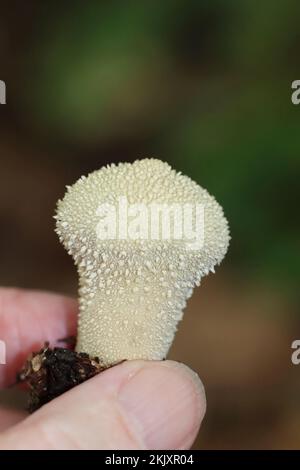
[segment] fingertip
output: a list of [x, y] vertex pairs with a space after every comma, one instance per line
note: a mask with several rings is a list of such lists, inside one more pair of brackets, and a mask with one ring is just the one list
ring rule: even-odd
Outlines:
[[203, 385], [197, 374], [185, 365], [172, 361], [144, 362], [131, 378], [121, 387], [119, 398], [126, 410], [138, 424], [146, 449], [185, 449], [191, 446], [198, 432], [206, 410], [206, 399]]

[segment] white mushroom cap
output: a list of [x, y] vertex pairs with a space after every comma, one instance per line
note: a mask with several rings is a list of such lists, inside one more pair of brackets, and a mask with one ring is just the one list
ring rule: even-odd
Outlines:
[[[76, 350], [98, 357], [108, 366], [124, 359], [147, 359], [157, 360], [165, 357], [172, 342], [186, 303], [195, 285], [199, 285], [201, 278], [221, 262], [227, 250], [229, 242], [228, 224], [221, 207], [211, 195], [188, 177], [176, 172], [168, 164], [156, 159], [144, 159], [129, 163], [112, 164], [79, 179], [73, 186], [69, 187], [63, 200], [58, 202], [57, 213], [57, 233], [64, 246], [73, 257], [79, 273], [79, 324]], [[115, 239], [103, 239], [99, 234], [100, 207], [117, 207], [120, 200], [125, 197], [129, 205], [139, 203], [149, 206], [154, 203], [168, 206], [189, 204], [193, 207], [204, 205], [204, 235], [203, 246], [191, 247], [191, 240], [185, 233], [180, 237], [171, 236], [167, 239], [151, 239], [151, 226], [146, 229], [149, 238], [133, 239], [129, 236], [121, 238], [119, 233]], [[196, 212], [192, 212], [192, 222], [196, 220]]]

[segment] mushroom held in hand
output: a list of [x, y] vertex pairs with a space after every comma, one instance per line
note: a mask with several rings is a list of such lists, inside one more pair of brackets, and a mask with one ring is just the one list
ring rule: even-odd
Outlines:
[[108, 166], [79, 179], [73, 186], [69, 187], [63, 200], [58, 202], [57, 213], [57, 233], [64, 246], [73, 257], [79, 273], [79, 304], [80, 308], [78, 334], [76, 350], [99, 358], [106, 367], [125, 359], [163, 359], [167, 355], [187, 300], [191, 295], [195, 285], [199, 285], [201, 278], [221, 262], [228, 248], [229, 238], [228, 225], [221, 207], [211, 195], [188, 177], [176, 172], [168, 164], [155, 159], [145, 159], [134, 162]]

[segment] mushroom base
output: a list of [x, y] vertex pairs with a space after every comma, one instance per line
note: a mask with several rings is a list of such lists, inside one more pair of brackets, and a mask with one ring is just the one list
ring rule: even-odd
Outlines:
[[18, 382], [24, 383], [28, 385], [30, 391], [28, 405], [28, 411], [31, 413], [60, 395], [108, 368], [102, 364], [98, 358], [91, 358], [88, 354], [82, 353], [78, 353], [72, 350], [59, 347], [49, 348], [49, 344], [45, 343], [44, 347], [40, 351], [31, 353], [22, 369], [18, 375]]

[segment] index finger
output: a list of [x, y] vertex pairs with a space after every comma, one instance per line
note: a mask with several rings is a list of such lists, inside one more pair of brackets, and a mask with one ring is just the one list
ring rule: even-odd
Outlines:
[[16, 375], [22, 366], [28, 355], [33, 351], [39, 350], [47, 340], [52, 345], [57, 344], [58, 339], [68, 337], [76, 334], [77, 312], [77, 302], [73, 299], [61, 295], [37, 291], [29, 291], [21, 289], [9, 288], [0, 288], [0, 339], [5, 346], [6, 351], [5, 364], [0, 364], [0, 388], [13, 384], [16, 379]]

